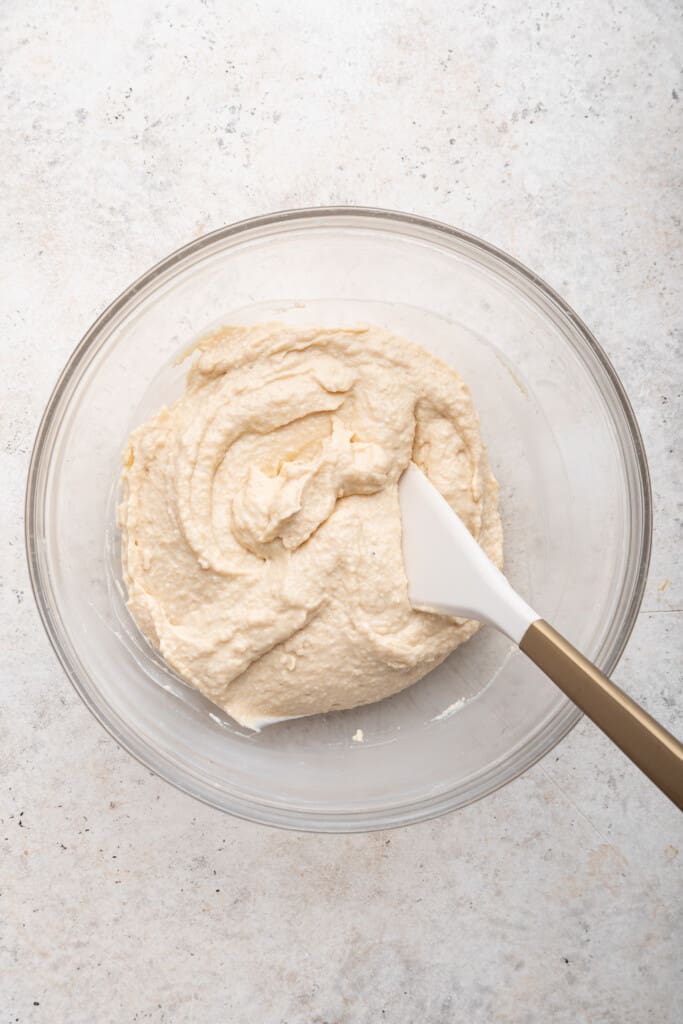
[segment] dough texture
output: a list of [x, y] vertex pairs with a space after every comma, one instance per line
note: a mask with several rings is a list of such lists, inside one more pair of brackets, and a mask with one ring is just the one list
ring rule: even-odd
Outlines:
[[129, 607], [140, 628], [176, 672], [243, 725], [258, 729], [270, 721], [368, 704], [402, 690], [428, 672], [478, 629], [478, 623], [414, 611], [409, 604], [402, 555], [397, 482], [411, 459], [428, 475], [496, 564], [502, 565], [502, 534], [496, 481], [491, 473], [470, 394], [459, 375], [420, 346], [377, 327], [350, 329], [302, 329], [271, 324], [220, 329], [197, 344], [183, 397], [133, 430], [124, 458], [123, 497], [119, 512]]

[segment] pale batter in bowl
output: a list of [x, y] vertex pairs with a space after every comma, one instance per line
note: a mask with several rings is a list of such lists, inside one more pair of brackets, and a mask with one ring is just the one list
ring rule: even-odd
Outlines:
[[[344, 712], [307, 716], [253, 733], [182, 680], [143, 637], [125, 607], [126, 587], [121, 570], [121, 530], [112, 530], [122, 449], [132, 429], [184, 393], [184, 369], [174, 364], [181, 342], [206, 335], [208, 324], [261, 324], [283, 320], [298, 337], [302, 326], [381, 324], [394, 334], [413, 339], [464, 378], [471, 388], [498, 481], [505, 528], [505, 573], [515, 587], [608, 675], [613, 672], [636, 619], [646, 582], [651, 532], [651, 503], [646, 460], [638, 428], [613, 366], [576, 313], [533, 273], [493, 247], [454, 228], [408, 214], [345, 207], [274, 214], [227, 226], [174, 252], [128, 287], [86, 332], [57, 383], [40, 426], [27, 480], [26, 553], [37, 605], [56, 653], [85, 705], [120, 745], [170, 784], [218, 809], [257, 822], [302, 830], [342, 832], [403, 826], [463, 807], [515, 778], [550, 751], [580, 717], [577, 709], [494, 630], [483, 629], [422, 680], [389, 698]], [[382, 427], [392, 415], [367, 401], [393, 362], [403, 363], [404, 344], [375, 343], [356, 335], [356, 352], [372, 369], [357, 368], [366, 408], [355, 407]], [[462, 394], [456, 378], [419, 348], [404, 379], [413, 397], [447, 389], [450, 402]], [[342, 654], [325, 677], [302, 674], [315, 663], [304, 653], [290, 672], [273, 665], [281, 696], [321, 681], [338, 691], [348, 680]], [[367, 625], [377, 625], [371, 579], [385, 600], [398, 592], [366, 565], [356, 579]], [[178, 594], [154, 593], [150, 586], [161, 570], [152, 561], [139, 580], [170, 622], [188, 628]], [[174, 554], [166, 561], [167, 572], [203, 579], [177, 520], [172, 530], [186, 556], [176, 570]], [[369, 655], [362, 636], [347, 668], [363, 660], [376, 674], [395, 671]], [[240, 581], [204, 569], [217, 594], [240, 595]], [[353, 495], [337, 502], [331, 521], [345, 504], [375, 503], [376, 496]], [[339, 575], [326, 589], [327, 602], [340, 601]], [[244, 695], [246, 677], [235, 679], [235, 712]], [[317, 654], [332, 665], [338, 637]], [[300, 639], [333, 609], [325, 603]], [[421, 674], [403, 668], [394, 686]], [[237, 625], [241, 612], [237, 595], [229, 612]], [[235, 353], [244, 355], [246, 339], [234, 336]], [[292, 553], [302, 555], [320, 531]], [[166, 497], [151, 495], [163, 512]]]
[[164, 408], [133, 431], [125, 456], [124, 497], [119, 512], [129, 607], [141, 629], [175, 671], [241, 724], [257, 729], [270, 722], [371, 703], [404, 689], [431, 670], [478, 629], [478, 623], [429, 615], [410, 608], [402, 557], [397, 482], [411, 458], [427, 473], [492, 559], [502, 566], [502, 537], [497, 484], [491, 472], [470, 393], [455, 371], [420, 346], [375, 326], [355, 329], [300, 329], [268, 323], [257, 327], [226, 327], [204, 338], [196, 348], [184, 395], [169, 409]]

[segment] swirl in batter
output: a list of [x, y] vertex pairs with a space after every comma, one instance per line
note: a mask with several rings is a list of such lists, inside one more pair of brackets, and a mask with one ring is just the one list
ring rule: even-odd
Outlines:
[[119, 511], [129, 608], [142, 631], [178, 674], [244, 726], [259, 728], [270, 721], [352, 707], [377, 701], [414, 683], [477, 630], [478, 623], [416, 612], [410, 607], [402, 557], [397, 482], [411, 459], [427, 474], [497, 565], [502, 566], [502, 538], [497, 485], [489, 467], [471, 397], [459, 375], [423, 348], [377, 327], [338, 330], [300, 329], [271, 324], [252, 327], [225, 327], [199, 342], [183, 396], [133, 431], [125, 454], [124, 497]]

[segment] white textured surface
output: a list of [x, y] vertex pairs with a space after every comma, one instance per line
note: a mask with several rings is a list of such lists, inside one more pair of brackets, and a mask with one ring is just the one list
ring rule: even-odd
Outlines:
[[683, 733], [681, 678], [680, 434], [683, 175], [683, 27], [678, 0], [579, 3], [453, 2], [136, 3], [7, 0], [0, 13], [2, 85], [0, 171], [3, 182], [1, 484], [2, 672], [0, 738], [0, 1022], [170, 1021], [293, 1024], [462, 1021], [674, 1024], [683, 1002], [682, 818], [588, 723], [582, 723], [555, 752], [514, 784], [459, 814], [401, 832], [340, 838], [284, 834], [222, 817], [172, 790], [121, 752], [76, 699], [48, 646], [27, 587], [22, 535], [23, 488], [33, 434], [54, 380], [80, 335], [108, 301], [149, 265], [193, 236], [245, 216], [293, 206], [353, 202], [412, 210], [460, 225], [512, 252], [555, 285], [595, 330], [623, 378], [642, 427], [651, 463], [656, 517], [653, 563], [643, 611], [616, 677], [672, 729]]

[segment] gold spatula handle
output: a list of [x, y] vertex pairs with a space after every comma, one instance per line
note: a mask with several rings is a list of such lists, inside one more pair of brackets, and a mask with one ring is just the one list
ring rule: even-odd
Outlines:
[[521, 650], [545, 672], [564, 692], [679, 808], [683, 811], [683, 745], [584, 657], [544, 620], [537, 620], [528, 628], [519, 645]]

